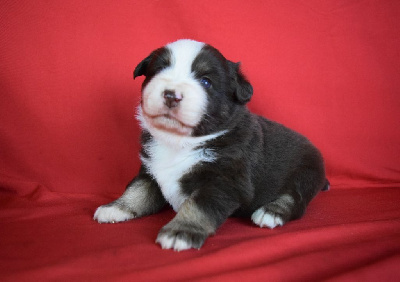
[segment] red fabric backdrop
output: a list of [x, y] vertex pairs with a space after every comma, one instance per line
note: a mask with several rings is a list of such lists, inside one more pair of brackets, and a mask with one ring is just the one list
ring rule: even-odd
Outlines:
[[[3, 1], [0, 5], [0, 193], [0, 278], [29, 280], [38, 277], [53, 279], [144, 279], [233, 278], [238, 279], [264, 277], [281, 280], [299, 278], [306, 279], [400, 277], [400, 272], [394, 266], [400, 262], [400, 213], [398, 208], [400, 197], [400, 113], [400, 23], [400, 1], [198, 1]], [[255, 228], [247, 220], [230, 219], [213, 238], [209, 239], [201, 252], [191, 251], [180, 254], [161, 250], [153, 243], [158, 229], [174, 216], [171, 211], [119, 225], [100, 225], [90, 220], [95, 208], [119, 195], [138, 170], [139, 128], [134, 116], [134, 110], [140, 98], [141, 78], [134, 81], [132, 75], [133, 68], [155, 48], [180, 38], [190, 38], [209, 43], [218, 48], [229, 59], [242, 62], [244, 72], [253, 85], [255, 93], [249, 107], [252, 111], [285, 124], [309, 137], [322, 150], [333, 189], [316, 197], [304, 219], [272, 231]]]

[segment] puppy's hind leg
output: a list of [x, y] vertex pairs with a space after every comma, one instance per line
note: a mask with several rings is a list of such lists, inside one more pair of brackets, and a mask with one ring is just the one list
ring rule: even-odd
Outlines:
[[273, 228], [284, 225], [287, 222], [302, 217], [308, 204], [317, 193], [324, 188], [327, 184], [325, 177], [324, 172], [320, 170], [307, 169], [305, 170], [299, 170], [289, 178], [287, 184], [277, 198], [261, 207], [254, 212], [251, 217], [252, 221], [257, 225], [261, 227], [266, 227]]
[[258, 209], [252, 214], [251, 218], [253, 222], [257, 225], [261, 227], [268, 227], [272, 229], [277, 226], [281, 226], [291, 219], [292, 211], [295, 204], [295, 201], [291, 195], [287, 194], [281, 195], [275, 200], [265, 205]]
[[122, 196], [116, 200], [108, 204], [98, 207], [94, 215], [94, 220], [96, 220], [100, 223], [111, 223], [120, 222], [155, 213], [159, 211], [164, 206], [165, 202], [157, 183], [148, 176], [144, 174], [139, 174], [127, 187]]

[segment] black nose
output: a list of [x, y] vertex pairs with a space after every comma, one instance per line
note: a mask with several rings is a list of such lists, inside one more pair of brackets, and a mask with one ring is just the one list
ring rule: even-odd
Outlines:
[[177, 96], [173, 90], [165, 90], [163, 94], [165, 102], [165, 105], [170, 108], [173, 108], [177, 106], [182, 99], [183, 98], [177, 97]]

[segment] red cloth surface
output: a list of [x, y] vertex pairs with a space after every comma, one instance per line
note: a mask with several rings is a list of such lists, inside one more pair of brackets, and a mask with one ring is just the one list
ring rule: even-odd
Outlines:
[[[288, 281], [292, 280], [393, 281], [400, 279], [400, 132], [399, 128], [400, 92], [400, 1], [93, 1], [3, 1], [0, 5], [0, 281], [77, 280], [161, 281], [165, 280]], [[254, 87], [254, 96], [248, 107], [254, 112], [280, 122], [306, 135], [324, 154], [332, 191], [320, 193], [311, 203], [304, 218], [273, 230], [257, 228], [247, 219], [230, 218], [202, 248], [179, 253], [163, 250], [154, 243], [158, 230], [175, 215], [170, 208], [158, 214], [120, 224], [99, 224], [91, 220], [95, 209], [119, 196], [139, 168], [139, 127], [134, 115], [139, 100], [142, 78], [132, 79], [133, 68], [155, 48], [181, 38], [189, 38], [210, 43], [232, 61], [241, 61], [243, 70]]]

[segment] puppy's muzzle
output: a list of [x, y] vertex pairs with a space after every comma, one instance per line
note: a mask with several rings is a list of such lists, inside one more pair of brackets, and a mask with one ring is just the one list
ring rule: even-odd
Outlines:
[[174, 90], [165, 90], [163, 93], [164, 100], [164, 104], [169, 108], [173, 108], [177, 107], [182, 99], [183, 99], [182, 95], [178, 95]]

